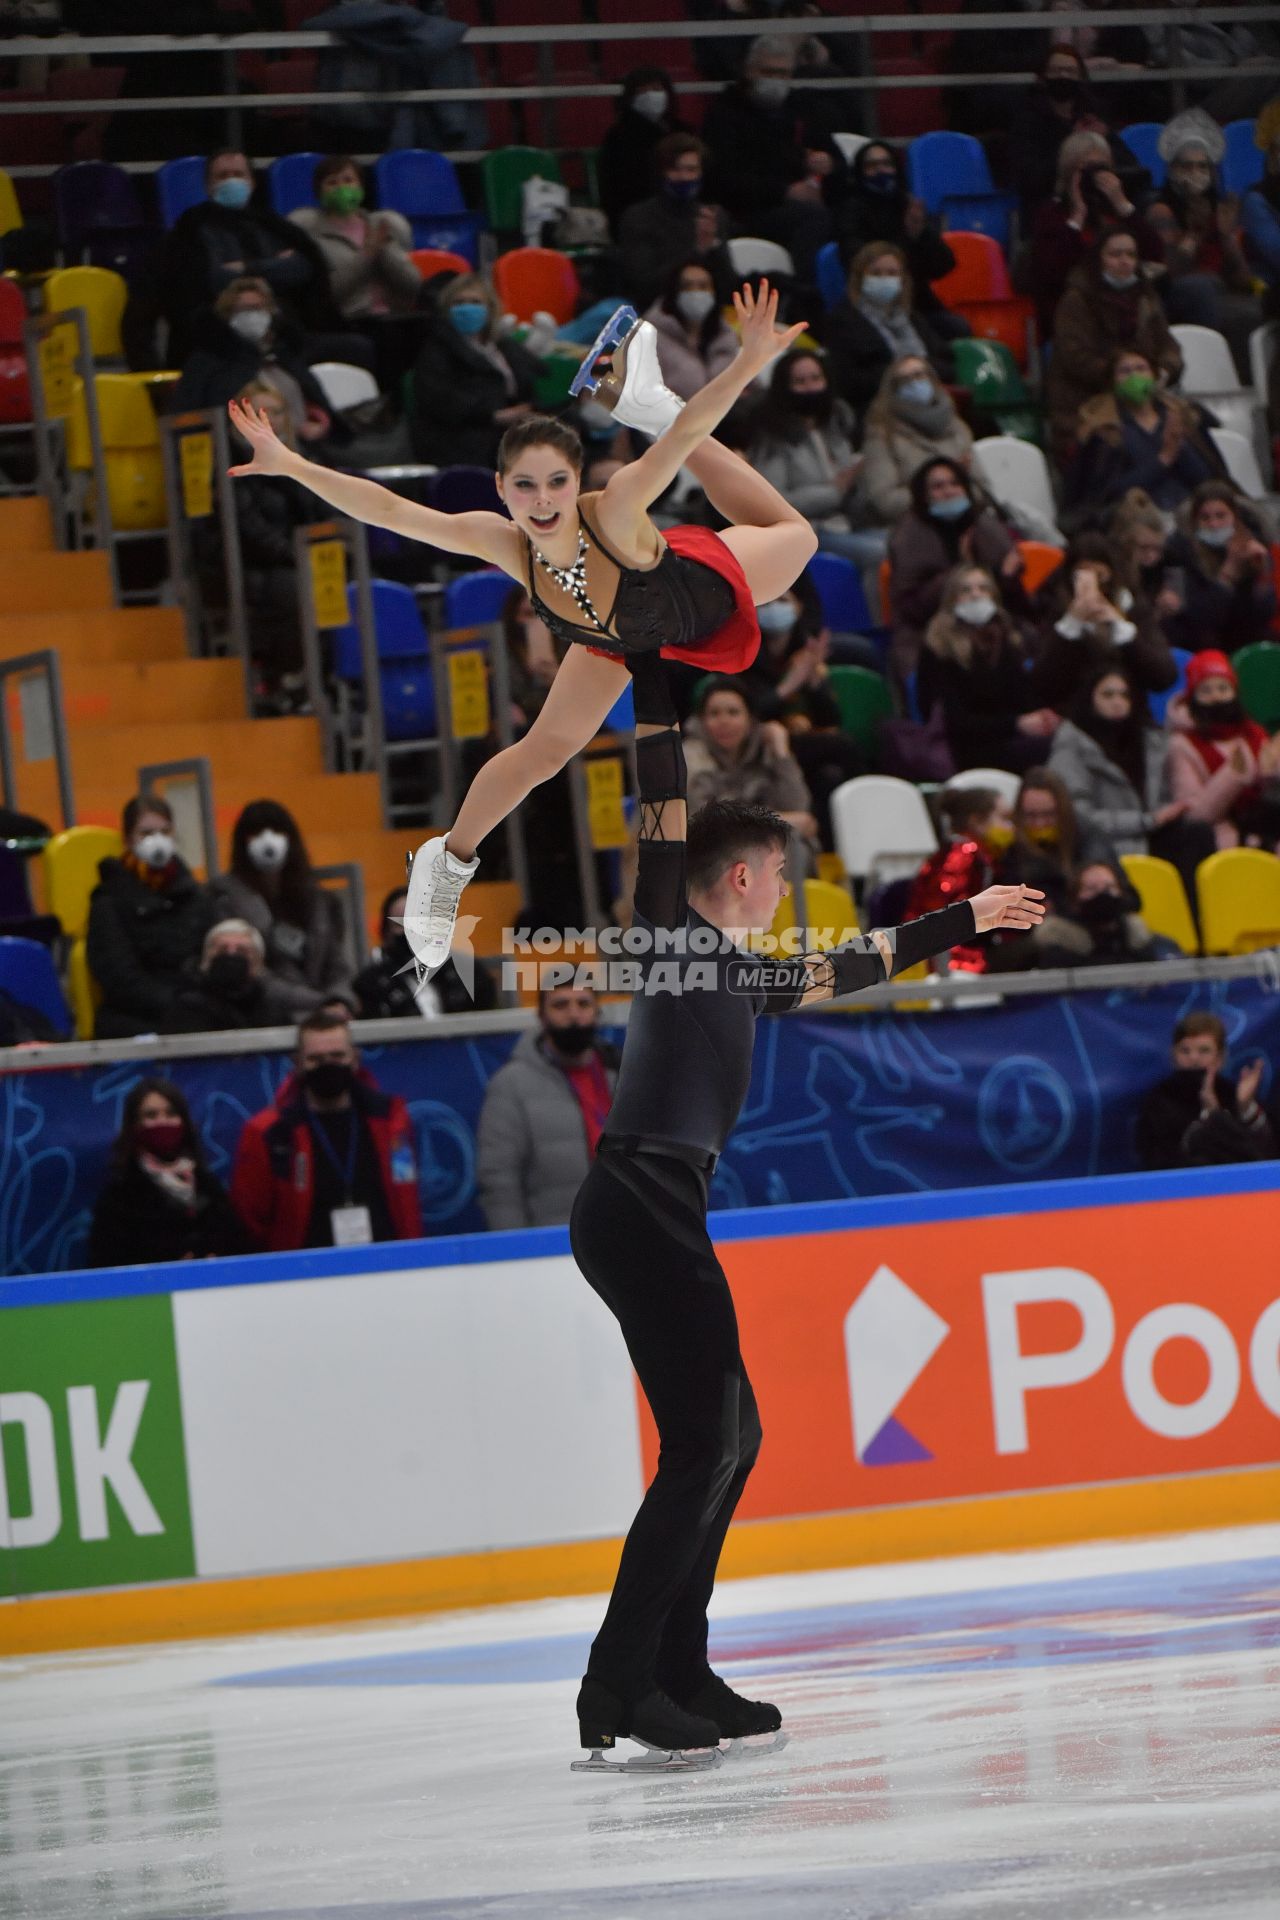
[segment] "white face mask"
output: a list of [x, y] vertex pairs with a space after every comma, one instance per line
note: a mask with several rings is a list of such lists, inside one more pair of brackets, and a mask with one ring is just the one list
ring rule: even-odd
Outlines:
[[1203, 544], [1212, 548], [1225, 548], [1230, 542], [1234, 533], [1234, 526], [1230, 524], [1217, 526], [1201, 526], [1197, 528], [1197, 538]]
[[789, 79], [771, 76], [756, 77], [750, 81], [750, 90], [753, 97], [758, 103], [767, 107], [778, 107], [785, 101], [791, 89], [791, 83]]
[[797, 616], [789, 601], [777, 600], [759, 605], [756, 609], [757, 622], [764, 633], [787, 632], [794, 626]]
[[861, 294], [872, 303], [881, 306], [889, 306], [901, 296], [903, 284], [901, 278], [895, 275], [869, 275], [863, 279], [861, 286]]
[[954, 609], [957, 618], [975, 627], [985, 625], [993, 619], [998, 609], [995, 601], [990, 595], [980, 595], [957, 602]]
[[142, 863], [154, 870], [160, 870], [166, 867], [172, 859], [176, 850], [176, 844], [172, 834], [161, 830], [152, 830], [138, 837], [133, 843], [133, 852]]
[[230, 317], [230, 326], [239, 336], [253, 343], [260, 343], [271, 330], [272, 316], [265, 308], [243, 309]]
[[665, 90], [658, 88], [644, 90], [634, 95], [631, 103], [634, 110], [654, 122], [662, 118], [667, 109], [667, 96]]
[[715, 307], [716, 301], [714, 292], [709, 290], [691, 290], [681, 291], [677, 296], [676, 305], [683, 318], [691, 325], [701, 324]]
[[283, 867], [289, 851], [289, 840], [287, 835], [270, 829], [263, 829], [247, 842], [247, 853], [254, 867], [260, 871], [268, 872], [277, 871]]

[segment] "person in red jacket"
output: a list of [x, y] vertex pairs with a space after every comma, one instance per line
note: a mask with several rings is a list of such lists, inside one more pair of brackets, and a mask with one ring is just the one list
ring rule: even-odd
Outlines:
[[256, 1247], [274, 1252], [324, 1246], [352, 1246], [422, 1236], [414, 1131], [403, 1099], [383, 1093], [360, 1067], [346, 1019], [320, 1009], [299, 1023], [295, 1072], [284, 1081], [273, 1104], [247, 1121], [238, 1144], [230, 1197]]

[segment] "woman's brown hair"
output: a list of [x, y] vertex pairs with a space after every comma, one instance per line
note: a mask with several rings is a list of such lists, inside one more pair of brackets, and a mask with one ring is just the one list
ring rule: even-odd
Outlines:
[[580, 476], [584, 459], [582, 441], [576, 432], [564, 422], [548, 416], [535, 414], [509, 427], [502, 436], [498, 451], [498, 472], [504, 476], [522, 455], [537, 446], [550, 446], [560, 453]]

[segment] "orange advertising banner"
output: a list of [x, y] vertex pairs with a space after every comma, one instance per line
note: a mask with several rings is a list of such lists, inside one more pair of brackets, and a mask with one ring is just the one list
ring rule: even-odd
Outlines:
[[[1280, 1190], [730, 1240], [717, 1247], [735, 1297], [746, 1364], [760, 1408], [765, 1442], [737, 1516], [759, 1519], [1085, 1485], [1274, 1463], [1280, 1459]], [[656, 1466], [656, 1435], [641, 1399], [645, 1469]]]

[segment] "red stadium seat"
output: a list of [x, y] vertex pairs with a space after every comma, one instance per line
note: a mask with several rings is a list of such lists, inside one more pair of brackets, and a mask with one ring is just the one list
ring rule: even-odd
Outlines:
[[530, 320], [536, 311], [547, 311], [562, 325], [570, 320], [576, 311], [579, 295], [578, 275], [568, 256], [552, 248], [520, 248], [499, 256], [493, 266], [493, 284], [504, 308], [521, 320]]

